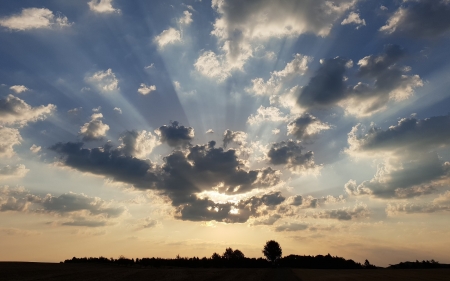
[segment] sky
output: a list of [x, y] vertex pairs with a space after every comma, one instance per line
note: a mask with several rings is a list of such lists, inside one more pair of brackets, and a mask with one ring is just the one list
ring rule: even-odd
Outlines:
[[450, 1], [446, 0], [250, 0], [157, 0], [153, 1], [97, 0], [0, 1], [0, 217], [0, 261], [59, 261], [75, 256], [140, 257], [211, 256], [214, 252], [223, 253], [226, 247], [240, 250], [248, 257], [262, 257], [262, 248], [267, 240], [279, 241], [285, 255], [332, 255], [383, 266], [409, 260], [433, 259], [449, 264], [450, 158], [450, 52]]

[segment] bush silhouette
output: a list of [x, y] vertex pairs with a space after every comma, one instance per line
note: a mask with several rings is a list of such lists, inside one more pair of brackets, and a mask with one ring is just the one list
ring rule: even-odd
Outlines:
[[278, 242], [274, 241], [275, 240], [269, 240], [271, 241], [267, 241], [262, 252], [267, 259], [273, 263], [277, 260], [281, 258], [282, 254], [282, 250]]

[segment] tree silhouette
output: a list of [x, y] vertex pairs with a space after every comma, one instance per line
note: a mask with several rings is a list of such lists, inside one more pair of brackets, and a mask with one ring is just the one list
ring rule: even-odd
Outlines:
[[269, 261], [274, 262], [282, 257], [282, 250], [278, 242], [277, 242], [273, 240], [269, 240], [271, 241], [267, 241], [262, 252], [263, 252], [264, 255]]

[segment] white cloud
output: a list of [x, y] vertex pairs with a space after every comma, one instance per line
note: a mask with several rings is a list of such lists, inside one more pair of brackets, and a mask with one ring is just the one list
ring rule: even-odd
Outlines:
[[222, 58], [218, 57], [214, 52], [210, 51], [204, 51], [201, 55], [197, 60], [194, 65], [197, 71], [201, 73], [201, 74], [210, 78], [214, 78], [219, 81], [223, 81], [230, 76], [230, 67], [226, 66]]
[[30, 151], [33, 153], [37, 153], [41, 150], [41, 146], [38, 146], [34, 144], [30, 147]]
[[188, 25], [193, 22], [192, 17], [192, 13], [188, 12], [190, 11], [187, 11], [187, 10], [183, 12], [184, 16], [183, 17], [179, 19], [179, 23], [183, 25]]
[[106, 124], [104, 124], [100, 119], [104, 116], [100, 113], [94, 113], [91, 117], [91, 121], [81, 126], [79, 134], [81, 135], [83, 140], [88, 141], [101, 140], [104, 136], [105, 138], [106, 134], [110, 127]]
[[119, 89], [118, 84], [119, 82], [115, 75], [110, 68], [105, 71], [99, 71], [95, 73], [91, 76], [86, 78], [86, 81], [90, 83], [97, 88], [97, 90], [101, 91], [102, 92], [110, 92], [115, 91]]
[[33, 107], [28, 104], [23, 100], [19, 98], [12, 95], [8, 95], [5, 99], [0, 99], [0, 124], [16, 125], [25, 126], [29, 122], [35, 122], [39, 120], [44, 120], [56, 110], [56, 106], [52, 104], [48, 104], [47, 106], [42, 105], [37, 107]]
[[121, 108], [115, 107], [114, 110], [115, 111], [120, 114], [122, 114], [122, 112]]
[[120, 13], [120, 9], [115, 9], [112, 5], [112, 1], [114, 0], [91, 0], [88, 4], [91, 11], [93, 11], [97, 13], [112, 13], [117, 12], [115, 13]]
[[257, 110], [257, 111], [255, 115], [250, 115], [247, 121], [250, 125], [253, 125], [268, 121], [271, 122], [284, 122], [288, 120], [288, 117], [283, 114], [278, 108], [274, 107], [266, 107], [260, 106]]
[[360, 18], [360, 16], [358, 13], [352, 12], [351, 12], [346, 19], [344, 19], [341, 23], [341, 25], [354, 24], [358, 25], [357, 29], [362, 26], [365, 26], [366, 24], [365, 20]]
[[9, 89], [13, 91], [17, 94], [19, 94], [30, 90], [30, 89], [23, 85], [13, 85], [15, 86], [11, 86]]
[[101, 106], [96, 107], [98, 108], [94, 108], [93, 107], [92, 112], [99, 112], [101, 110]]
[[150, 132], [144, 131], [128, 131], [123, 134], [119, 139], [121, 143], [118, 149], [122, 151], [126, 155], [133, 156], [139, 158], [143, 158], [149, 155], [156, 146], [160, 144], [158, 137]]
[[25, 176], [29, 171], [29, 169], [26, 169], [25, 165], [21, 164], [17, 164], [19, 165], [12, 166], [8, 165], [4, 167], [0, 167], [0, 179], [15, 178], [21, 178]]
[[225, 53], [227, 63], [234, 67], [241, 68], [247, 59], [253, 55], [255, 41], [263, 41], [275, 37], [297, 36], [306, 33], [311, 33], [321, 36], [328, 36], [334, 22], [356, 4], [357, 0], [337, 0], [333, 1], [301, 0], [260, 0], [252, 1], [230, 0], [212, 0], [212, 6], [219, 15], [214, 24], [214, 29], [211, 33], [218, 38], [221, 45], [221, 50]]
[[22, 140], [22, 138], [18, 130], [17, 129], [0, 126], [0, 157], [4, 157], [8, 158], [12, 157], [15, 153], [13, 147], [14, 146], [20, 144]]
[[156, 87], [155, 85], [151, 85], [149, 86], [143, 83], [142, 84], [141, 82], [140, 87], [137, 91], [139, 93], [143, 95], [147, 95], [153, 91], [156, 91]]
[[281, 90], [283, 83], [287, 80], [291, 79], [297, 75], [304, 75], [308, 68], [308, 63], [312, 61], [312, 57], [311, 57], [296, 53], [294, 56], [293, 60], [286, 64], [285, 68], [279, 71], [275, 71], [271, 73], [271, 77], [266, 81], [261, 78], [257, 78], [252, 80], [252, 87], [245, 90], [248, 92], [254, 93], [256, 95], [273, 95], [277, 93]]
[[44, 8], [26, 8], [21, 10], [20, 14], [11, 15], [11, 16], [0, 19], [0, 25], [7, 28], [11, 30], [22, 31], [33, 29], [43, 28], [64, 27], [69, 26], [73, 23], [69, 23], [67, 17], [60, 15], [55, 16], [51, 10]]
[[210, 134], [214, 133], [214, 130], [212, 129], [208, 129], [206, 132], [206, 134]]
[[168, 28], [170, 29], [165, 30], [159, 35], [155, 37], [155, 41], [161, 50], [165, 45], [172, 44], [178, 43], [182, 41], [181, 37], [181, 33], [180, 31], [173, 28]]

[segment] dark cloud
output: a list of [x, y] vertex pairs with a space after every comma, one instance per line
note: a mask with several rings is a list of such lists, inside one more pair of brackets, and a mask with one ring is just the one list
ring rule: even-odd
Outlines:
[[296, 118], [287, 125], [288, 135], [293, 135], [299, 140], [310, 140], [317, 136], [320, 131], [329, 129], [331, 127], [327, 124], [322, 122], [315, 117], [307, 113], [306, 113]]
[[187, 127], [180, 125], [177, 121], [173, 121], [170, 125], [166, 125], [162, 126], [155, 131], [160, 137], [160, 141], [167, 144], [172, 147], [185, 147], [189, 146], [194, 137], [194, 129], [191, 127]]
[[[243, 164], [238, 158], [235, 150], [230, 149], [226, 151], [222, 148], [215, 148], [215, 142], [211, 141], [206, 145], [191, 146], [184, 152], [176, 150], [164, 158], [164, 163], [160, 166], [153, 164], [149, 161], [125, 155], [118, 149], [113, 149], [108, 145], [98, 148], [89, 149], [83, 148], [83, 143], [61, 143], [54, 145], [50, 149], [62, 155], [61, 162], [65, 165], [81, 171], [106, 176], [114, 180], [131, 184], [140, 189], [153, 189], [170, 198], [173, 206], [178, 208], [181, 219], [203, 220], [212, 220], [236, 222], [247, 220], [250, 214], [245, 214], [245, 207], [242, 215], [229, 218], [227, 214], [236, 206], [232, 204], [216, 204], [208, 199], [199, 199], [195, 194], [216, 188], [218, 192], [228, 194], [239, 194], [248, 192], [256, 188], [267, 188], [280, 183], [279, 172], [268, 167], [260, 170], [252, 170], [246, 171]], [[263, 204], [269, 206], [277, 204], [285, 198], [271, 194], [259, 198]], [[215, 212], [208, 210], [217, 207], [219, 211]]]
[[19, 125], [23, 126], [30, 122], [35, 122], [39, 120], [44, 120], [56, 110], [56, 106], [52, 104], [48, 104], [46, 107], [42, 105], [37, 107], [33, 107], [28, 104], [23, 100], [19, 98], [9, 94], [6, 98], [0, 99], [0, 124], [7, 125]]
[[276, 165], [284, 165], [293, 171], [303, 171], [317, 167], [314, 162], [314, 153], [311, 151], [302, 154], [303, 147], [297, 142], [290, 140], [272, 144], [271, 148], [267, 154], [270, 163]]
[[303, 87], [300, 91], [300, 94], [297, 102], [300, 106], [310, 108], [316, 107], [323, 108], [327, 108], [335, 105], [346, 97], [347, 93], [347, 88], [344, 77], [346, 70], [351, 62], [352, 61], [344, 58], [336, 57], [337, 58], [323, 60], [321, 66], [310, 80], [307, 86]]
[[323, 60], [320, 68], [310, 80], [307, 86], [301, 88], [297, 102], [300, 107], [308, 109], [315, 108], [330, 108], [334, 106], [342, 106], [348, 113], [361, 116], [367, 116], [384, 109], [390, 101], [400, 101], [409, 98], [413, 93], [415, 88], [423, 86], [423, 82], [418, 75], [407, 75], [411, 68], [398, 65], [398, 62], [405, 56], [405, 52], [400, 46], [390, 44], [385, 46], [384, 53], [377, 55], [370, 55], [363, 58], [358, 62], [359, 68], [356, 78], [365, 80], [365, 82], [359, 82], [353, 86], [347, 85], [346, 69], [353, 65], [352, 61], [339, 57]]
[[236, 144], [241, 145], [245, 144], [245, 142], [247, 135], [245, 132], [239, 131], [232, 131], [228, 129], [224, 132], [223, 139], [223, 147], [226, 148], [231, 142], [235, 142]]
[[435, 149], [439, 147], [447, 147], [450, 143], [450, 119], [450, 115], [439, 116], [428, 118], [421, 120], [414, 117], [400, 119], [397, 125], [391, 126], [386, 130], [373, 126], [366, 132], [361, 132], [362, 126], [355, 126], [349, 136], [348, 141], [350, 145], [350, 152], [374, 152], [387, 151], [403, 153], [414, 153], [426, 150]]
[[37, 213], [45, 213], [71, 219], [57, 224], [71, 226], [81, 226], [94, 227], [103, 226], [109, 224], [108, 220], [120, 217], [126, 210], [123, 206], [114, 206], [111, 202], [107, 202], [99, 198], [93, 197], [89, 197], [83, 194], [68, 193], [57, 196], [53, 196], [49, 194], [43, 197], [39, 195], [33, 194], [29, 191], [22, 188], [11, 188], [7, 187], [0, 188], [0, 212], [11, 211]]
[[230, 203], [215, 203], [207, 198], [201, 199], [191, 195], [191, 201], [178, 207], [177, 210], [177, 217], [182, 220], [201, 221], [208, 221], [213, 220], [221, 222], [234, 223], [244, 223], [251, 217], [257, 217], [262, 215], [260, 208], [265, 206], [270, 208], [282, 203], [285, 199], [280, 192], [276, 192], [257, 197], [255, 196], [241, 201], [236, 204]]
[[435, 38], [447, 33], [450, 29], [450, 2], [443, 0], [417, 0], [413, 1], [404, 1], [402, 6], [390, 17], [385, 26], [381, 27], [380, 30], [390, 34], [397, 35], [401, 34], [416, 38]]

